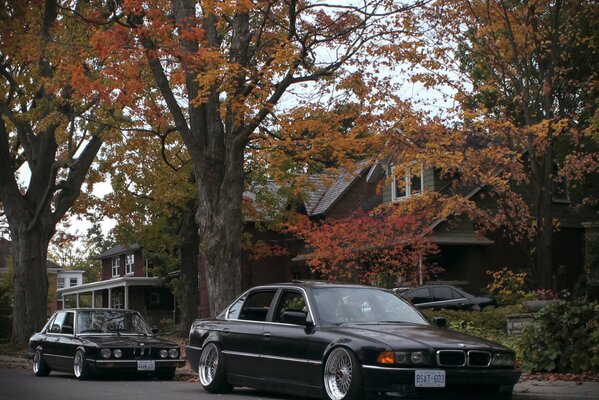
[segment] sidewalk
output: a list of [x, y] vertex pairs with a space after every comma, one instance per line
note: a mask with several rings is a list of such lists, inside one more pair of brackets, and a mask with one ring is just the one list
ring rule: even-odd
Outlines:
[[[518, 399], [537, 400], [552, 399], [556, 400], [563, 399], [590, 400], [599, 400], [599, 382], [546, 381], [532, 380], [527, 380], [517, 383], [514, 389], [514, 397]], [[0, 368], [30, 368], [31, 362], [24, 358], [4, 356], [0, 354]], [[178, 375], [191, 375], [190, 370], [185, 369], [176, 371]]]
[[537, 399], [560, 399], [564, 398], [586, 400], [599, 400], [599, 382], [544, 381], [528, 380], [519, 382], [514, 389], [514, 394], [516, 398]]

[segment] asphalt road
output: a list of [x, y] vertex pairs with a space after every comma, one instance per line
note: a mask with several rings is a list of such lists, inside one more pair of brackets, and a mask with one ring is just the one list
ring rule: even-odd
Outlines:
[[[0, 368], [0, 400], [27, 400], [31, 399], [50, 400], [83, 400], [87, 399], [100, 400], [239, 400], [299, 400], [299, 397], [290, 397], [243, 388], [236, 388], [231, 394], [223, 395], [211, 395], [202, 390], [198, 382], [146, 380], [142, 379], [130, 379], [108, 378], [86, 381], [76, 380], [73, 375], [57, 373], [53, 373], [47, 377], [36, 377], [31, 370], [20, 368]], [[543, 391], [535, 390], [531, 391], [524, 387], [520, 387], [513, 397], [514, 400], [564, 400], [599, 399], [598, 386], [586, 387], [586, 394], [574, 385], [565, 388], [553, 387], [544, 387]], [[476, 400], [487, 400], [477, 396]]]

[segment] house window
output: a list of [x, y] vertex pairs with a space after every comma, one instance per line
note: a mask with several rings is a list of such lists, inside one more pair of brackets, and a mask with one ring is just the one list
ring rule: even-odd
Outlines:
[[77, 286], [78, 284], [78, 280], [75, 276], [74, 278], [70, 278], [69, 285], [70, 287]]
[[126, 255], [125, 266], [125, 271], [127, 275], [132, 275], [134, 272], [134, 254], [128, 254]]
[[396, 175], [397, 171], [393, 170], [392, 175], [392, 201], [397, 201], [408, 198], [412, 196], [419, 195], [423, 192], [424, 183], [423, 178], [423, 168], [422, 164], [417, 164], [407, 169], [403, 175]]
[[119, 275], [120, 261], [119, 257], [115, 257], [113, 258], [112, 259], [112, 277], [118, 277]]
[[65, 286], [65, 278], [57, 278], [57, 288], [60, 289], [64, 288]]

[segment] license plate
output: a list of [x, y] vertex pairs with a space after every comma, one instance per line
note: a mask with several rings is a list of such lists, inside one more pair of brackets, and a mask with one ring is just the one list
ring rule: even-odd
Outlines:
[[445, 371], [441, 370], [415, 370], [415, 387], [445, 387]]
[[137, 363], [137, 370], [140, 371], [154, 371], [155, 369], [155, 361], [153, 360], [138, 360]]

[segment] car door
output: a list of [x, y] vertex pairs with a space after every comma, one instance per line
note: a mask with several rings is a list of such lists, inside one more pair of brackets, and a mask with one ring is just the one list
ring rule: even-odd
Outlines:
[[435, 304], [435, 308], [456, 309], [460, 309], [463, 307], [465, 299], [454, 298], [454, 291], [450, 287], [444, 286], [436, 286], [431, 288], [433, 300]]
[[307, 319], [312, 320], [305, 294], [299, 289], [283, 289], [277, 299], [276, 306], [272, 315], [272, 321], [264, 326], [261, 356], [264, 360], [264, 367], [263, 371], [264, 377], [276, 386], [284, 386], [298, 384], [306, 384], [311, 371], [320, 361], [320, 357], [316, 353], [315, 344], [312, 339], [314, 331], [314, 325], [305, 323]]
[[240, 377], [260, 377], [262, 369], [260, 354], [262, 343], [264, 326], [278, 288], [264, 288], [251, 291], [238, 303], [243, 303], [240, 308], [235, 308], [239, 304], [234, 304], [229, 311], [226, 324], [223, 328], [221, 339], [222, 343], [222, 351], [224, 355], [228, 374]]
[[62, 326], [67, 315], [66, 311], [61, 311], [56, 313], [47, 326], [45, 338], [41, 344], [44, 358], [50, 368], [62, 370], [64, 363], [60, 355], [59, 341], [61, 337], [61, 332]]
[[55, 344], [57, 359], [61, 369], [68, 371], [72, 369], [73, 362], [76, 346], [74, 343], [75, 338], [74, 335], [74, 328], [75, 314], [72, 310], [64, 313], [64, 317], [60, 329], [60, 334], [58, 335], [58, 339]]

